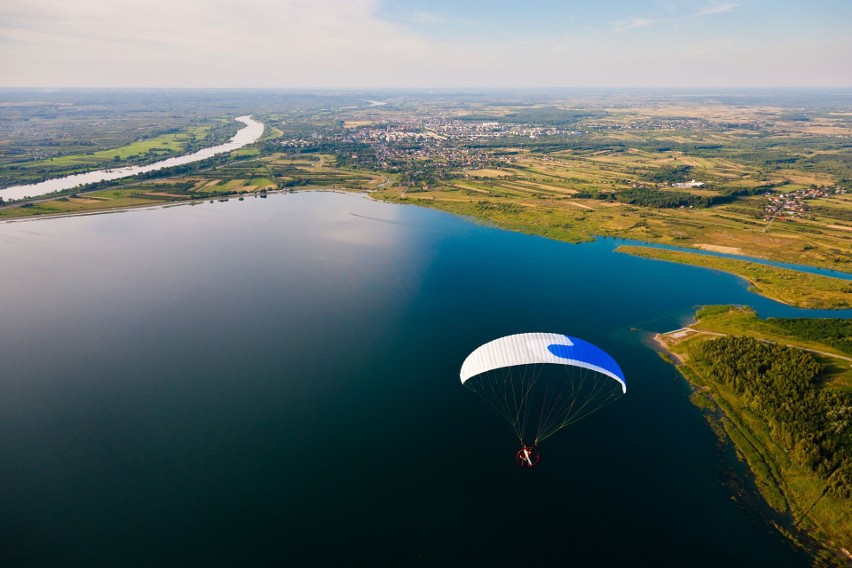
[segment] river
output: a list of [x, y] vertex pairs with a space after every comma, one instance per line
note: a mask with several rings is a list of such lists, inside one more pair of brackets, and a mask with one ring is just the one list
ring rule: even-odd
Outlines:
[[234, 119], [245, 124], [228, 142], [217, 146], [207, 148], [185, 155], [170, 158], [146, 165], [124, 167], [100, 170], [56, 178], [37, 183], [24, 185], [12, 186], [0, 190], [0, 197], [6, 200], [40, 196], [59, 191], [70, 189], [81, 185], [103, 181], [119, 179], [156, 170], [195, 162], [238, 149], [255, 142], [262, 136], [264, 129], [263, 123], [257, 121], [248, 115], [238, 117]]
[[[332, 193], [297, 193], [101, 215], [0, 224], [0, 341], [4, 352], [0, 381], [0, 564], [9, 566], [294, 565], [510, 565], [807, 566], [809, 561], [765, 521], [757, 506], [726, 486], [733, 463], [689, 399], [690, 386], [643, 342], [642, 330], [665, 331], [681, 326], [700, 303], [749, 304], [764, 316], [822, 315], [789, 307], [749, 292], [743, 280], [720, 272], [613, 253], [618, 241], [607, 239], [576, 245], [486, 227], [441, 212]], [[598, 344], [618, 360], [629, 382], [626, 396], [544, 442], [539, 466], [529, 471], [515, 466], [516, 440], [510, 428], [458, 380], [461, 363], [474, 348], [498, 336], [533, 331], [567, 333]]]

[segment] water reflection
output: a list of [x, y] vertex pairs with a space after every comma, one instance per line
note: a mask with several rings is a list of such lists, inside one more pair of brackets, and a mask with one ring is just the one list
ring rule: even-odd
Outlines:
[[[712, 271], [613, 254], [608, 243], [572, 245], [485, 227], [435, 211], [381, 203], [350, 195], [307, 193], [110, 215], [0, 224], [0, 333], [4, 367], [0, 379], [0, 565], [156, 565], [166, 558], [207, 565], [271, 564], [344, 565], [361, 558], [400, 558], [403, 564], [542, 564], [619, 565], [642, 563], [698, 566], [807, 564], [752, 510], [741, 508], [721, 482], [715, 438], [688, 399], [690, 388], [628, 329], [657, 318], [680, 317], [698, 303], [749, 303], [773, 314], [777, 306], [747, 291], [740, 281]], [[615, 355], [632, 388], [621, 400], [548, 441], [537, 469], [523, 472], [514, 465], [514, 436], [480, 399], [459, 385], [459, 366], [469, 351], [489, 339], [526, 330], [576, 334]]]

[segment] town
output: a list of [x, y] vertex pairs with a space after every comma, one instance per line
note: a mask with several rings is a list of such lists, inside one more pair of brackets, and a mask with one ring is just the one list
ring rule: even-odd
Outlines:
[[583, 132], [553, 125], [515, 124], [496, 121], [477, 121], [449, 118], [440, 115], [432, 117], [406, 117], [401, 119], [370, 122], [366, 124], [344, 122], [342, 128], [334, 129], [297, 130], [292, 134], [286, 131], [279, 143], [281, 147], [291, 151], [320, 151], [334, 149], [340, 161], [359, 167], [403, 175], [401, 180], [409, 186], [421, 183], [428, 185], [458, 175], [460, 171], [507, 167], [514, 162], [514, 152], [508, 151], [507, 147], [523, 145], [525, 142], [547, 140], [564, 143], [571, 137], [581, 137]]
[[774, 220], [783, 221], [801, 217], [810, 210], [805, 201], [836, 195], [843, 195], [847, 193], [847, 188], [838, 186], [814, 186], [807, 188], [780, 194], [766, 193], [767, 202], [764, 208], [765, 213], [764, 220], [770, 222]]

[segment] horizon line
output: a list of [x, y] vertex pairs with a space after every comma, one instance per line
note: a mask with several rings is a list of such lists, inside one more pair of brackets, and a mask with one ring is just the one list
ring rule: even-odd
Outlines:
[[0, 85], [0, 90], [37, 91], [82, 90], [164, 91], [168, 90], [199, 91], [338, 91], [510, 91], [521, 92], [525, 91], [606, 90], [659, 90], [682, 91], [715, 90], [727, 91], [734, 90], [845, 90], [852, 91], [852, 85], [799, 85], [777, 86], [614, 86], [527, 86], [523, 87], [501, 86], [470, 86], [436, 87], [423, 86], [415, 87], [404, 87], [306, 86], [287, 87], [283, 86], [249, 86], [245, 87], [213, 86], [83, 86], [76, 85], [56, 86], [40, 86]]

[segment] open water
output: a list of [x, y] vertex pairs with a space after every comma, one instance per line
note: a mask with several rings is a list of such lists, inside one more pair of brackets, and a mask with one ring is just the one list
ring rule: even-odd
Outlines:
[[[763, 520], [758, 503], [743, 500], [725, 484], [731, 463], [690, 401], [688, 384], [643, 343], [639, 329], [662, 331], [680, 327], [699, 303], [749, 303], [765, 316], [807, 314], [749, 293], [741, 280], [722, 273], [613, 253], [613, 240], [574, 245], [498, 230], [435, 211], [380, 203], [349, 194], [303, 193], [192, 206], [0, 225], [0, 566], [474, 565], [597, 566], [805, 566], [808, 561]], [[503, 335], [531, 331], [560, 332], [600, 345], [620, 362], [629, 382], [627, 396], [549, 439], [541, 448], [541, 463], [530, 471], [516, 467], [514, 434], [481, 399], [458, 383], [463, 358], [480, 344]]]

